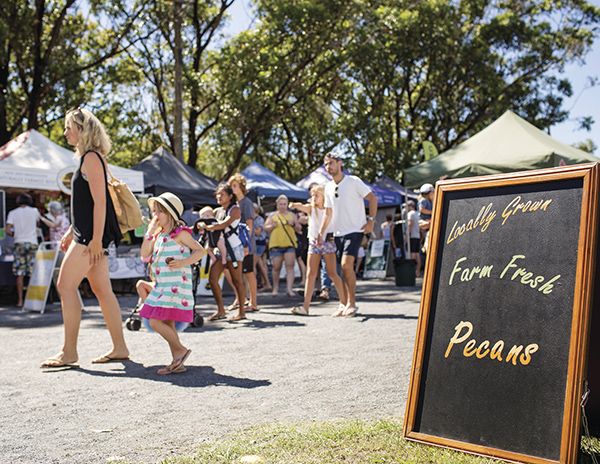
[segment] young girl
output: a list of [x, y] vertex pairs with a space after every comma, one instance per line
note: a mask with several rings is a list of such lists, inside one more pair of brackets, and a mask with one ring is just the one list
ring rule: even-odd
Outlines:
[[290, 207], [301, 211], [309, 215], [308, 232], [308, 240], [309, 238], [307, 265], [307, 274], [304, 293], [304, 303], [302, 307], [293, 307], [291, 311], [295, 314], [300, 315], [308, 315], [312, 296], [321, 258], [325, 261], [327, 271], [337, 290], [340, 300], [339, 306], [332, 316], [336, 317], [344, 315], [351, 316], [353, 312], [346, 313], [346, 300], [342, 281], [337, 273], [336, 266], [335, 245], [331, 242], [325, 240], [322, 244], [318, 244], [318, 236], [321, 225], [325, 216], [324, 199], [324, 186], [314, 185], [310, 190], [311, 198], [311, 202], [305, 205], [300, 203], [291, 203]]
[[149, 319], [150, 326], [168, 342], [173, 358], [171, 364], [158, 370], [158, 374], [168, 374], [185, 372], [184, 362], [192, 351], [181, 344], [175, 325], [175, 321], [192, 322], [194, 317], [194, 297], [192, 291], [192, 274], [190, 265], [198, 261], [204, 256], [205, 252], [199, 243], [192, 238], [191, 230], [181, 225], [180, 218], [184, 208], [178, 197], [171, 193], [166, 192], [157, 197], [148, 198], [148, 203], [152, 211], [153, 218], [149, 225], [141, 250], [142, 259], [150, 258], [155, 284], [147, 296], [139, 316]]

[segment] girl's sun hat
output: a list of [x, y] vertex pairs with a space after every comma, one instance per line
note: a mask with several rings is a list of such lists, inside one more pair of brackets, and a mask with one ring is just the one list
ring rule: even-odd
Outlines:
[[177, 221], [181, 220], [181, 215], [184, 211], [184, 206], [180, 199], [174, 194], [169, 192], [165, 192], [157, 197], [152, 197], [148, 199], [148, 204], [151, 209], [155, 201], [159, 203], [170, 213], [173, 218]]

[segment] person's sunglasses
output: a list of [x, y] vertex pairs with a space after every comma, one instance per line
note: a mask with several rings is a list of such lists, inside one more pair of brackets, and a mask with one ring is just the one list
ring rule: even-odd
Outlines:
[[336, 186], [335, 189], [334, 194], [336, 199], [337, 198], [339, 197], [338, 192], [338, 187], [340, 186]]

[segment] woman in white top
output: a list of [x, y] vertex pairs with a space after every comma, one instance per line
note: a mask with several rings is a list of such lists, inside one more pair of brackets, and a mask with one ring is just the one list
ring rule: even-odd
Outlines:
[[385, 222], [381, 224], [381, 229], [380, 239], [390, 240], [393, 236], [393, 230], [394, 226], [393, 221], [393, 216], [390, 212], [386, 216], [386, 220]]
[[[308, 232], [309, 246], [308, 250], [307, 269], [307, 275], [305, 285], [304, 302], [302, 307], [292, 307], [292, 313], [300, 315], [308, 315], [312, 296], [321, 258], [324, 260], [327, 271], [337, 290], [340, 300], [340, 304], [333, 316], [336, 317], [342, 315], [346, 305], [346, 300], [341, 279], [336, 270], [335, 244], [331, 240], [326, 240], [320, 245], [318, 245], [318, 238], [319, 230], [325, 217], [324, 198], [324, 187], [319, 185], [315, 185], [310, 188], [311, 199], [310, 203], [306, 204], [296, 203], [291, 203], [290, 208], [299, 210], [309, 215]], [[331, 230], [327, 230], [328, 233], [332, 231], [332, 224], [330, 224]]]

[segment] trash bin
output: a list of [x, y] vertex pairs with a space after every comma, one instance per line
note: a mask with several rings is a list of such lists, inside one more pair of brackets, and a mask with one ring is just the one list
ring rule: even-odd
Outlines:
[[395, 280], [396, 286], [416, 286], [416, 260], [394, 259]]

